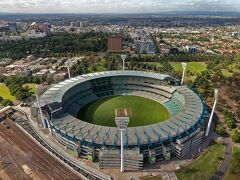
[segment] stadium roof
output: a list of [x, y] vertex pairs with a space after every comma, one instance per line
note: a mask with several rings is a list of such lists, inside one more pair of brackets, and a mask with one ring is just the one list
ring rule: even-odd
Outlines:
[[43, 94], [40, 98], [40, 103], [41, 107], [45, 106], [45, 105], [57, 102], [61, 102], [62, 98], [66, 91], [77, 84], [93, 79], [105, 77], [116, 76], [133, 76], [146, 77], [153, 78], [161, 80], [167, 79], [176, 80], [168, 75], [161, 74], [148, 72], [138, 71], [105, 71], [103, 72], [99, 72], [88, 74], [83, 75], [72, 78], [59, 83], [55, 85], [54, 85], [44, 93]]

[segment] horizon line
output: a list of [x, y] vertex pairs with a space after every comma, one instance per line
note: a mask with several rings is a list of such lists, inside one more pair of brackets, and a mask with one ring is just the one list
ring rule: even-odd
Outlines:
[[189, 13], [199, 13], [203, 12], [208, 13], [219, 13], [223, 12], [228, 13], [240, 13], [240, 9], [239, 11], [221, 10], [207, 11], [209, 10], [198, 10], [194, 11], [184, 10], [180, 10], [176, 11], [171, 11], [153, 12], [1, 12], [0, 10], [0, 14], [154, 14], [171, 13], [180, 13], [184, 12]]

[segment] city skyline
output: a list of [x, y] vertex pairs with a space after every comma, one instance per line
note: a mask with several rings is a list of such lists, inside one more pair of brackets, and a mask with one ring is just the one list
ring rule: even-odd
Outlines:
[[59, 0], [49, 0], [51, 1], [43, 0], [2, 0], [0, 7], [0, 12], [17, 13], [158, 13], [172, 11], [239, 11], [240, 2], [236, 0], [175, 0], [171, 1], [163, 0], [150, 0], [146, 1], [132, 0], [121, 0], [123, 1], [115, 0], [72, 0], [71, 2], [67, 1]]

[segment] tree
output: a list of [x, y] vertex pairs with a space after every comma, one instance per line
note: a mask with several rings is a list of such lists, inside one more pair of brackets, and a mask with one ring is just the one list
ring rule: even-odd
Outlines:
[[234, 125], [234, 121], [230, 119], [231, 120], [226, 121], [227, 126], [231, 129], [232, 129]]
[[0, 83], [3, 83], [5, 80], [5, 76], [1, 75], [0, 76]]
[[227, 124], [228, 128], [231, 128], [232, 129], [234, 125], [234, 119], [227, 115], [225, 115], [224, 118], [225, 123]]
[[9, 99], [5, 99], [1, 101], [1, 104], [4, 106], [11, 106], [13, 104], [12, 101], [8, 100]]
[[223, 126], [219, 124], [218, 124], [216, 128], [215, 129], [215, 130], [217, 134], [222, 136], [225, 132], [225, 130]]
[[10, 93], [15, 96], [18, 100], [23, 100], [32, 95], [29, 93], [30, 89], [28, 86], [24, 86], [25, 83], [31, 83], [33, 80], [33, 78], [24, 77], [20, 76], [9, 76], [11, 77], [7, 77], [4, 83], [6, 84], [6, 86], [10, 89]]
[[232, 137], [233, 142], [237, 143], [240, 142], [240, 132], [239, 134], [238, 130], [235, 129], [232, 134], [231, 139]]
[[19, 59], [27, 56], [27, 52], [36, 56], [37, 57], [55, 56], [56, 54], [60, 54], [66, 57], [66, 56], [70, 57], [80, 52], [105, 52], [107, 49], [107, 37], [113, 34], [108, 33], [98, 32], [91, 31], [93, 32], [89, 32], [78, 34], [73, 34], [55, 35], [47, 37], [34, 39], [10, 42], [0, 42], [0, 56], [5, 57], [11, 57], [14, 59]]

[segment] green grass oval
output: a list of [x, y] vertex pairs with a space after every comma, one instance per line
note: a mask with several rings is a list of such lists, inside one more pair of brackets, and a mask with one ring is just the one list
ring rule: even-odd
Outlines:
[[78, 117], [82, 120], [94, 124], [103, 126], [116, 127], [115, 120], [115, 110], [123, 108], [127, 109], [130, 120], [128, 127], [132, 127], [148, 125], [153, 124], [167, 120], [170, 116], [168, 110], [161, 104], [157, 102], [150, 99], [145, 98], [136, 96], [113, 96], [100, 99], [85, 105], [80, 111]]

